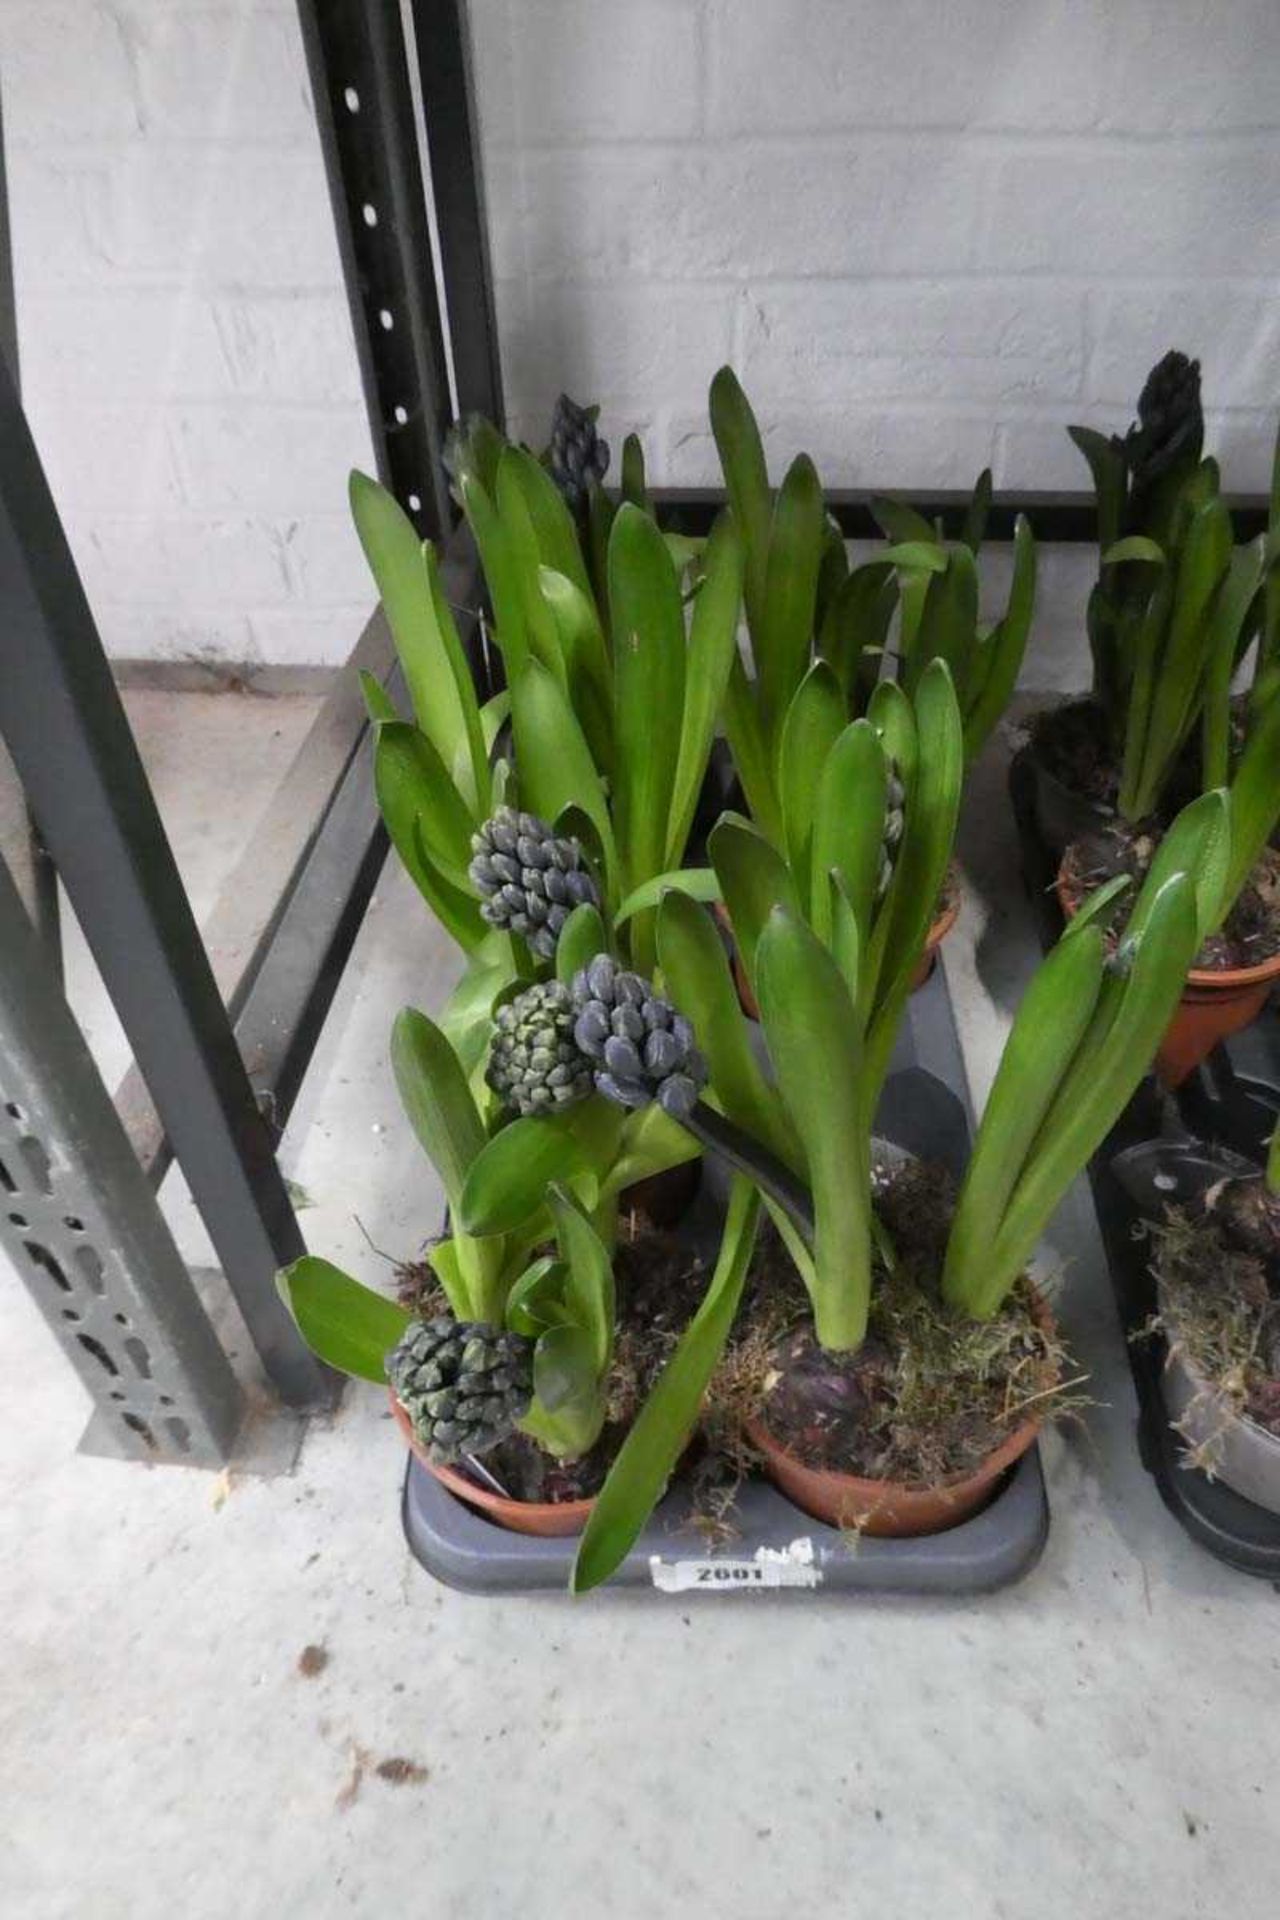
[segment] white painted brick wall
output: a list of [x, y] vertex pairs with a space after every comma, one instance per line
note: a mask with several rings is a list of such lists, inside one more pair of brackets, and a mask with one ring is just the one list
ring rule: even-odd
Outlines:
[[[510, 413], [517, 431], [540, 436], [558, 389], [601, 400], [611, 437], [640, 428], [656, 479], [713, 479], [704, 390], [716, 363], [730, 356], [748, 381], [777, 464], [807, 445], [832, 484], [963, 485], [989, 460], [1000, 485], [1084, 486], [1086, 473], [1062, 430], [1074, 418], [1123, 427], [1149, 361], [1171, 343], [1202, 356], [1212, 433], [1234, 487], [1264, 486], [1280, 392], [1280, 4], [1271, 0], [727, 0], [471, 0], [492, 244]], [[0, 45], [27, 403], [102, 625], [115, 652], [297, 662], [338, 660], [349, 647], [368, 589], [345, 515], [345, 469], [370, 456], [292, 0], [0, 0]], [[1081, 568], [1054, 554], [1045, 566], [1059, 618], [1044, 625], [1031, 672], [1041, 684], [1065, 684], [1076, 670]]]
[[357, 637], [371, 597], [366, 570], [346, 514], [346, 472], [372, 458], [295, 10], [283, 0], [0, 0], [0, 53], [24, 399], [105, 642], [116, 656], [300, 665], [340, 662]]

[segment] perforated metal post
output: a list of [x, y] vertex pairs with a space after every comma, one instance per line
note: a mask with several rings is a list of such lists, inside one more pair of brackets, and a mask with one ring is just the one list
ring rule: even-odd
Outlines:
[[256, 1348], [281, 1397], [296, 1405], [327, 1404], [334, 1397], [335, 1377], [311, 1355], [275, 1289], [275, 1272], [306, 1250], [275, 1155], [273, 1139], [249, 1081], [36, 451], [6, 368], [0, 363], [0, 604], [3, 608], [0, 728], [8, 747]]
[[452, 416], [439, 294], [432, 263], [430, 226], [399, 0], [299, 0], [299, 14], [379, 476], [394, 493], [423, 535], [437, 540], [446, 536], [453, 519], [440, 450]]
[[75, 1369], [129, 1456], [215, 1467], [227, 1458], [244, 1409], [241, 1391], [196, 1292], [6, 867], [0, 864], [0, 1242]]

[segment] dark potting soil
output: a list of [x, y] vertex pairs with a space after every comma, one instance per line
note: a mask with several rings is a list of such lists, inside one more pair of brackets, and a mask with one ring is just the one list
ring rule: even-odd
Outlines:
[[1269, 1194], [1261, 1177], [1225, 1180], [1209, 1191], [1199, 1209], [1170, 1208], [1164, 1225], [1152, 1230], [1152, 1266], [1161, 1284], [1162, 1310], [1158, 1323], [1173, 1346], [1179, 1346], [1192, 1366], [1233, 1402], [1237, 1410], [1280, 1438], [1280, 1198]]
[[[1221, 929], [1207, 940], [1194, 961], [1195, 968], [1210, 971], [1237, 970], [1259, 965], [1280, 953], [1280, 852], [1267, 848]], [[1074, 908], [1098, 886], [1120, 874], [1130, 874], [1136, 886], [1118, 901], [1107, 922], [1107, 934], [1113, 942], [1120, 938], [1137, 886], [1145, 875], [1160, 841], [1162, 829], [1150, 822], [1137, 826], [1118, 820], [1101, 831], [1083, 837], [1068, 848], [1062, 864], [1066, 888]]]
[[895, 1249], [896, 1269], [876, 1274], [867, 1340], [854, 1356], [833, 1355], [819, 1348], [806, 1306], [799, 1308], [793, 1286], [782, 1297], [792, 1309], [789, 1323], [766, 1338], [764, 1320], [736, 1354], [738, 1407], [743, 1418], [762, 1417], [773, 1437], [808, 1465], [927, 1487], [974, 1469], [1017, 1427], [1030, 1409], [1047, 1417], [1066, 1373], [1065, 1356], [1055, 1332], [1039, 1324], [1030, 1287], [1021, 1281], [997, 1316], [989, 1322], [971, 1322], [941, 1302], [938, 1284], [955, 1198], [955, 1187], [943, 1169], [914, 1161], [880, 1179], [875, 1208]]
[[1072, 700], [1033, 715], [1028, 722], [1031, 750], [1042, 766], [1068, 790], [1100, 806], [1114, 808], [1118, 795], [1120, 773], [1102, 708], [1090, 700]]

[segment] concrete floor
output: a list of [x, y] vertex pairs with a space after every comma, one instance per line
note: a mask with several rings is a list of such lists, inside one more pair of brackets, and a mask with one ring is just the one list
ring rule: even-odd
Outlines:
[[[227, 1920], [411, 1913], [425, 1920], [712, 1915], [754, 1920], [809, 1913], [915, 1920], [1263, 1920], [1277, 1911], [1280, 1643], [1275, 1592], [1218, 1565], [1181, 1535], [1137, 1462], [1132, 1393], [1086, 1199], [1077, 1193], [1055, 1226], [1050, 1254], [1070, 1258], [1059, 1301], [1098, 1405], [1044, 1448], [1054, 1522], [1044, 1561], [1020, 1587], [978, 1602], [843, 1601], [805, 1594], [479, 1601], [436, 1587], [406, 1555], [397, 1518], [403, 1451], [376, 1392], [354, 1389], [332, 1423], [313, 1426], [293, 1475], [266, 1481], [132, 1466], [77, 1455], [86, 1402], [15, 1282], [0, 1292], [6, 1390], [0, 1405], [0, 1615], [8, 1630], [0, 1680], [0, 1907], [5, 1920]], [[374, 1281], [388, 1272], [365, 1240], [402, 1255], [433, 1227], [440, 1196], [400, 1120], [385, 1056], [388, 1021], [401, 1003], [438, 1004], [453, 963], [401, 875], [387, 872], [286, 1141], [286, 1169], [315, 1199], [304, 1220], [310, 1243]], [[169, 695], [141, 715], [148, 758], [177, 770], [161, 787], [181, 856], [229, 858], [281, 713], [269, 703]], [[971, 797], [964, 852], [974, 890], [946, 958], [978, 1097], [988, 1082], [1006, 1011], [1031, 960], [995, 755]], [[173, 1206], [178, 1232], [199, 1252], [186, 1209]]]

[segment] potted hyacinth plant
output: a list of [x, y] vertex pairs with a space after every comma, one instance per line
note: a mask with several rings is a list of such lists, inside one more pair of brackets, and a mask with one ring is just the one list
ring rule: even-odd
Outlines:
[[[506, 689], [481, 704], [441, 582], [439, 559], [382, 486], [353, 474], [351, 505], [409, 688], [413, 719], [401, 719], [381, 687], [366, 678], [380, 808], [399, 856], [438, 920], [465, 951], [467, 967], [438, 1024], [408, 1009], [393, 1030], [392, 1059], [406, 1111], [446, 1190], [450, 1230], [430, 1251], [431, 1311], [411, 1316], [324, 1261], [305, 1258], [280, 1278], [302, 1332], [333, 1366], [389, 1385], [397, 1418], [434, 1474], [464, 1474], [466, 1495], [517, 1530], [560, 1532], [575, 1526], [619, 1429], [619, 1405], [636, 1392], [635, 1286], [618, 1288], [616, 1264], [636, 1268], [634, 1205], [664, 1173], [696, 1163], [698, 1143], [665, 1111], [700, 1070], [685, 1022], [629, 1000], [637, 977], [620, 966], [615, 1021], [624, 1036], [640, 1016], [663, 1025], [644, 1057], [667, 1092], [631, 1116], [593, 1092], [568, 1041], [576, 1017], [565, 982], [606, 949], [623, 961], [651, 949], [655, 880], [701, 889], [680, 867], [707, 764], [738, 617], [741, 553], [728, 517], [696, 548], [661, 535], [649, 513], [638, 443], [624, 449], [622, 501], [610, 501], [599, 485], [608, 461], [591, 413], [561, 399], [545, 463], [474, 421], [452, 448], [453, 478], [479, 546]], [[484, 1206], [485, 1239], [467, 1232], [469, 1211]], [[658, 709], [668, 723], [657, 736], [647, 716]], [[631, 1360], [618, 1371], [618, 1329]]]
[[[1167, 1126], [1160, 1136], [1127, 1146], [1110, 1163], [1120, 1189], [1137, 1212], [1129, 1240], [1140, 1234], [1146, 1275], [1136, 1281], [1135, 1307], [1146, 1301], [1155, 1309], [1134, 1330], [1147, 1362], [1158, 1370], [1159, 1400], [1164, 1416], [1182, 1441], [1181, 1467], [1198, 1469], [1267, 1515], [1280, 1515], [1280, 1124], [1251, 1159], [1219, 1145], [1206, 1145]], [[1211, 1544], [1228, 1558], [1242, 1545], [1242, 1564], [1251, 1565], [1247, 1549], [1260, 1530], [1246, 1508], [1216, 1505], [1222, 1532]]]
[[[449, 1210], [448, 1230], [427, 1253], [429, 1283], [413, 1309], [385, 1297], [322, 1258], [306, 1255], [280, 1274], [280, 1290], [304, 1338], [321, 1359], [350, 1376], [385, 1386], [406, 1441], [436, 1479], [501, 1526], [523, 1533], [562, 1535], [579, 1531], [626, 1425], [628, 1411], [645, 1385], [645, 1263], [652, 1246], [621, 1218], [624, 1196], [637, 1181], [698, 1153], [698, 1142], [672, 1117], [694, 1105], [706, 1073], [686, 1022], [612, 961], [599, 955], [591, 967], [591, 1020], [598, 1022], [605, 1002], [620, 1031], [643, 1021], [660, 1042], [643, 1048], [644, 1101], [596, 1093], [597, 1062], [574, 1042], [588, 991], [585, 970], [578, 999], [559, 980], [535, 983], [498, 1011], [487, 1051], [487, 1092], [478, 1100], [446, 1035], [425, 1014], [407, 1008], [394, 1023], [390, 1055], [406, 1116], [441, 1180]], [[740, 1208], [726, 1223], [720, 1261], [733, 1267], [748, 1253], [755, 1218]], [[671, 1279], [688, 1287], [699, 1269], [658, 1242]], [[483, 1238], [468, 1230], [482, 1219]]]
[[[740, 542], [728, 516], [697, 546], [660, 533], [647, 508], [638, 445], [624, 457], [624, 498], [615, 504], [598, 483], [608, 456], [587, 411], [561, 400], [546, 465], [481, 421], [470, 422], [451, 450], [454, 482], [480, 553], [490, 609], [489, 631], [505, 667], [506, 688], [481, 704], [441, 581], [439, 558], [384, 487], [358, 472], [351, 477], [351, 506], [410, 692], [412, 719], [400, 717], [383, 688], [366, 675], [365, 692], [375, 730], [375, 788], [393, 846], [435, 917], [462, 949], [467, 964], [441, 1022], [469, 1069], [475, 1066], [494, 1005], [515, 983], [544, 976], [561, 926], [575, 906], [589, 904], [598, 913], [597, 946], [615, 945], [642, 965], [652, 965], [652, 906], [669, 873], [682, 871], [707, 772], [735, 640], [743, 577]], [[714, 882], [705, 871], [688, 870], [680, 883], [706, 898]]]
[[1275, 551], [1267, 538], [1235, 549], [1228, 509], [1220, 496], [1215, 465], [1205, 460], [1183, 482], [1172, 512], [1166, 547], [1147, 535], [1130, 535], [1108, 551], [1108, 564], [1128, 575], [1123, 613], [1131, 670], [1115, 817], [1066, 846], [1058, 879], [1059, 900], [1067, 914], [1095, 886], [1120, 871], [1140, 876], [1160, 846], [1180, 798], [1199, 789], [1201, 809], [1216, 821], [1215, 883], [1199, 890], [1201, 943], [1177, 1015], [1160, 1053], [1161, 1076], [1175, 1085], [1226, 1035], [1255, 1019], [1280, 972], [1280, 858], [1268, 844], [1280, 814], [1280, 666], [1265, 663], [1241, 704], [1232, 699], [1233, 676], [1249, 644], [1265, 627]]
[[[879, 892], [887, 791], [887, 755], [871, 722], [856, 722], [865, 765], [840, 863], [828, 875], [832, 927], [824, 940], [810, 927], [780, 866], [759, 867], [752, 901], [759, 932], [747, 945], [774, 1081], [766, 1078], [732, 987], [723, 950], [702, 907], [674, 887], [664, 894], [656, 916], [659, 963], [668, 999], [602, 954], [573, 976], [573, 1038], [599, 1096], [635, 1114], [655, 1103], [735, 1172], [724, 1251], [699, 1309], [623, 1444], [585, 1528], [574, 1579], [580, 1589], [606, 1579], [635, 1538], [684, 1448], [746, 1285], [755, 1193], [770, 1214], [810, 1310], [777, 1330], [748, 1432], [772, 1475], [808, 1512], [875, 1531], [926, 1531], [960, 1520], [1033, 1437], [1057, 1383], [1057, 1353], [1043, 1306], [1021, 1277], [1047, 1218], [1134, 1090], [1167, 1019], [1195, 940], [1194, 885], [1185, 870], [1169, 871], [1176, 850], [1194, 867], [1205, 845], [1183, 833], [1145, 884], [1123, 954], [1109, 960], [1097, 918], [1127, 882], [1118, 879], [1082, 913], [1036, 980], [1016, 1021], [954, 1214], [938, 1216], [937, 1179], [876, 1160], [873, 1118], [938, 876], [946, 862], [963, 760], [963, 729], [948, 669], [936, 661], [920, 681], [921, 743], [904, 799], [909, 831], [887, 895]], [[498, 1189], [473, 1176], [461, 1206], [466, 1230], [483, 1237], [503, 1224]], [[856, 1471], [885, 1458], [886, 1431], [903, 1435], [903, 1404], [917, 1427], [913, 1472]], [[938, 1416], [943, 1407], [966, 1436], [958, 1452]], [[682, 1058], [668, 1076], [667, 1035], [675, 1031]], [[485, 1152], [497, 1164], [501, 1136]], [[1009, 1424], [1010, 1404], [1028, 1415]]]
[[1136, 418], [1125, 435], [1105, 435], [1084, 424], [1069, 428], [1070, 436], [1089, 464], [1096, 498], [1099, 569], [1088, 601], [1087, 628], [1092, 660], [1092, 683], [1089, 693], [1031, 717], [1029, 757], [1037, 778], [1037, 815], [1041, 831], [1057, 856], [1071, 839], [1107, 820], [1118, 802], [1134, 668], [1134, 646], [1151, 582], [1117, 550], [1123, 540], [1150, 540], [1163, 551], [1169, 546], [1182, 490], [1201, 465], [1204, 435], [1199, 362], [1171, 349], [1149, 372], [1138, 401]]
[[[872, 900], [832, 879], [842, 933], [832, 951], [784, 901], [771, 906], [755, 949], [756, 981], [774, 1086], [764, 1078], [727, 979], [723, 956], [694, 903], [670, 893], [658, 913], [663, 973], [706, 1048], [711, 1093], [683, 1118], [764, 1200], [804, 1289], [758, 1362], [745, 1413], [747, 1433], [771, 1477], [804, 1510], [833, 1524], [894, 1535], [933, 1531], [961, 1521], [1034, 1438], [1058, 1388], [1060, 1354], [1045, 1304], [1025, 1274], [1047, 1219], [1133, 1094], [1168, 1017], [1197, 934], [1193, 881], [1187, 871], [1149, 874], [1133, 916], [1134, 933], [1120, 961], [1110, 958], [1097, 920], [1120, 881], [1079, 914], [1029, 987], [1012, 1026], [958, 1198], [940, 1201], [937, 1170], [913, 1168], [875, 1142], [872, 1123], [885, 1067], [884, 1037], [867, 1018], [861, 966], [874, 941]], [[746, 1271], [720, 1269], [616, 1459], [583, 1534], [573, 1576], [579, 1592], [604, 1581], [626, 1553], [678, 1459], [732, 1330]], [[871, 804], [860, 827], [870, 867], [882, 824]]]
[[[752, 663], [733, 662], [725, 698], [725, 729], [752, 823], [795, 866], [803, 864], [812, 815], [812, 796], [829, 750], [851, 720], [867, 715], [884, 736], [892, 689], [913, 698], [924, 671], [935, 658], [947, 662], [960, 703], [966, 763], [974, 760], [1009, 702], [1025, 652], [1035, 596], [1035, 547], [1028, 523], [1019, 517], [1010, 597], [1003, 617], [988, 629], [979, 619], [977, 562], [991, 500], [991, 473], [979, 477], [956, 544], [903, 503], [879, 499], [873, 508], [890, 544], [861, 564], [851, 568], [843, 536], [825, 509], [817, 473], [807, 455], [796, 456], [776, 494], [772, 493], [757, 420], [736, 376], [726, 366], [711, 383], [710, 414], [727, 490], [745, 548], [744, 599]], [[926, 978], [937, 947], [956, 919], [960, 902], [954, 874], [947, 871], [915, 979]], [[890, 793], [901, 784], [891, 762]]]
[[1157, 1330], [1164, 1335], [1168, 1351], [1162, 1388], [1169, 1417], [1188, 1445], [1188, 1460], [1268, 1512], [1280, 1515], [1280, 1126], [1276, 1124], [1262, 1168], [1223, 1155], [1220, 1175], [1185, 1207], [1169, 1209], [1151, 1234], [1151, 1263], [1158, 1290]]

